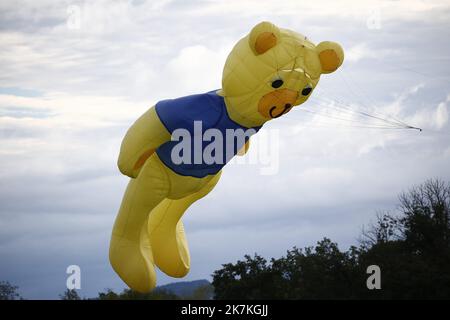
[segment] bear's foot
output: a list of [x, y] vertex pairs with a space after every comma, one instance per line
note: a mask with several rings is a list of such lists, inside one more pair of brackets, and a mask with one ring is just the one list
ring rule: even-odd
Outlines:
[[190, 255], [182, 221], [180, 220], [176, 226], [166, 226], [162, 225], [151, 232], [150, 237], [153, 248], [154, 261], [160, 270], [169, 276], [177, 278], [181, 278], [187, 275], [190, 269]]
[[148, 234], [152, 246], [154, 262], [159, 269], [166, 274], [172, 277], [179, 278], [184, 277], [190, 271], [190, 259], [188, 246], [183, 225], [180, 219], [186, 208], [190, 205], [190, 201], [186, 198], [176, 200], [166, 199], [160, 203], [157, 207], [153, 209], [148, 218]]
[[153, 260], [152, 252], [148, 237], [144, 236], [141, 236], [141, 241], [133, 241], [113, 234], [111, 240], [109, 256], [112, 267], [124, 282], [133, 290], [143, 293], [149, 293], [156, 285], [156, 275]]

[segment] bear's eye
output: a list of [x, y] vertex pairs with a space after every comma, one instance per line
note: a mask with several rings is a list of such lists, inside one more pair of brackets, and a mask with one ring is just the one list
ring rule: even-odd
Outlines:
[[308, 85], [304, 88], [303, 88], [301, 92], [303, 96], [307, 96], [311, 93], [312, 89], [311, 85]]
[[282, 86], [284, 82], [283, 81], [282, 79], [278, 79], [274, 80], [271, 84], [272, 87], [274, 88], [278, 88]]

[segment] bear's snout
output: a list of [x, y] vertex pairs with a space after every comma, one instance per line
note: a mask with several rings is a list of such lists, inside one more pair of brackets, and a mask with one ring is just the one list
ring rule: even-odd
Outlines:
[[282, 89], [273, 91], [263, 96], [260, 100], [258, 106], [258, 112], [264, 117], [270, 119], [277, 118], [290, 111], [298, 97], [298, 92], [288, 89]]

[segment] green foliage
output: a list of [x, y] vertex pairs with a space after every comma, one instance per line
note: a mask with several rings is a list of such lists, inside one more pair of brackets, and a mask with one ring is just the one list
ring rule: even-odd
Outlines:
[[214, 294], [214, 288], [211, 284], [208, 284], [197, 287], [191, 295], [184, 297], [183, 298], [183, 299], [192, 300], [209, 300], [213, 298]]
[[18, 287], [16, 286], [12, 286], [9, 282], [5, 281], [0, 281], [0, 300], [17, 300], [22, 299], [18, 292], [17, 293]]
[[[302, 249], [294, 248], [281, 258], [268, 261], [256, 254], [252, 257], [247, 255], [244, 260], [234, 263], [224, 264], [222, 269], [215, 271], [213, 275], [213, 283], [216, 299], [431, 299], [450, 299], [450, 205], [450, 185], [439, 180], [430, 180], [400, 195], [399, 212], [378, 214], [376, 223], [363, 232], [360, 247], [352, 247], [346, 251], [340, 251], [337, 244], [326, 238], [318, 242], [316, 246]], [[367, 275], [366, 270], [369, 265], [378, 265], [381, 269], [382, 290], [368, 290], [366, 286]]]
[[98, 300], [179, 300], [183, 299], [194, 300], [207, 300], [212, 298], [214, 293], [214, 288], [209, 284], [203, 285], [196, 288], [192, 294], [188, 296], [183, 296], [181, 297], [167, 290], [163, 289], [156, 289], [149, 293], [144, 294], [134, 291], [130, 289], [125, 289], [119, 294], [108, 288], [105, 292], [100, 292], [98, 296]]
[[63, 294], [59, 295], [60, 299], [63, 300], [82, 300], [75, 289], [66, 289], [66, 290]]
[[122, 291], [123, 292], [118, 294], [111, 290], [112, 289], [107, 289], [106, 292], [102, 292], [98, 294], [98, 299], [103, 300], [179, 300], [180, 298], [176, 295], [165, 290], [157, 289], [151, 292], [146, 294], [137, 292], [130, 289], [126, 289]]
[[353, 296], [351, 283], [355, 280], [356, 273], [355, 267], [359, 252], [354, 248], [346, 252], [341, 252], [336, 244], [325, 238], [314, 247], [309, 247], [302, 249], [294, 248], [287, 252], [286, 256], [276, 259], [272, 259], [269, 263], [258, 254], [253, 257], [245, 256], [245, 261], [239, 261], [235, 264], [225, 264], [222, 269], [213, 272], [213, 285], [215, 289], [215, 299], [319, 299], [323, 298], [334, 299]]

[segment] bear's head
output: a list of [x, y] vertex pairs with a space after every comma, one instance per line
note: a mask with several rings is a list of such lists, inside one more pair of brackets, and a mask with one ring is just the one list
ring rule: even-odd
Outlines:
[[226, 61], [223, 73], [221, 94], [225, 99], [228, 113], [233, 120], [246, 127], [260, 126], [267, 121], [284, 115], [295, 106], [304, 103], [311, 95], [318, 83], [321, 74], [334, 72], [343, 62], [344, 54], [340, 44], [326, 41], [315, 45], [304, 36], [291, 30], [282, 29], [269, 22], [261, 22], [252, 29], [249, 35], [240, 40], [232, 50]]

